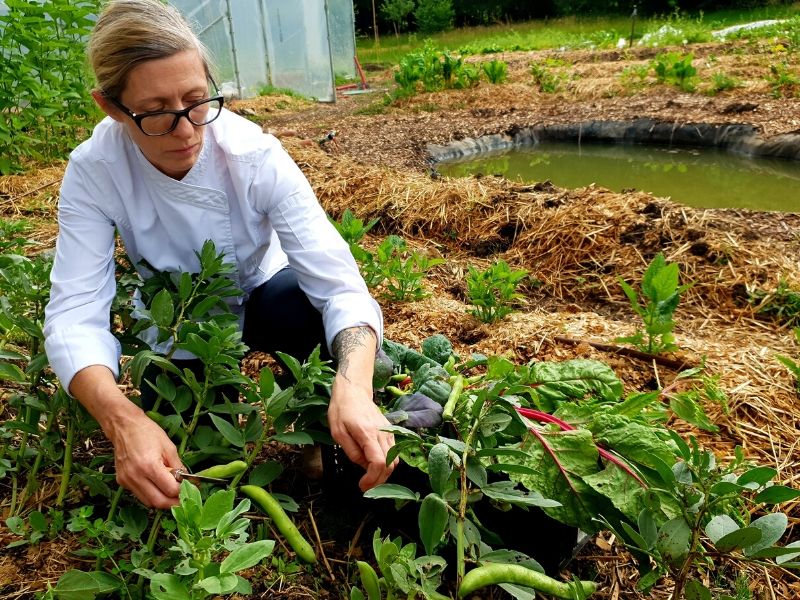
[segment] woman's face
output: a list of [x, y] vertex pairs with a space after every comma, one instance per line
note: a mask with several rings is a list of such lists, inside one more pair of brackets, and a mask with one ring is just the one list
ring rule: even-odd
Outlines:
[[[197, 51], [187, 50], [166, 58], [150, 60], [139, 65], [130, 72], [125, 89], [117, 100], [134, 113], [139, 113], [163, 110], [180, 110], [207, 97], [209, 93], [207, 76], [201, 59]], [[195, 126], [185, 118], [181, 118], [173, 132], [160, 136], [146, 136], [132, 119], [101, 96], [94, 96], [107, 114], [124, 125], [131, 137], [151, 164], [168, 176], [180, 180], [187, 174], [199, 157], [204, 137], [204, 126]]]

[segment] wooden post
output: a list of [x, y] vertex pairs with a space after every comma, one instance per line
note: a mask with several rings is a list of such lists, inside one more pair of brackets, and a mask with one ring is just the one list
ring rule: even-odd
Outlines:
[[372, 0], [373, 22], [373, 26], [375, 41], [375, 48], [379, 48], [379, 37], [377, 25], [377, 16], [376, 11], [375, 0]]

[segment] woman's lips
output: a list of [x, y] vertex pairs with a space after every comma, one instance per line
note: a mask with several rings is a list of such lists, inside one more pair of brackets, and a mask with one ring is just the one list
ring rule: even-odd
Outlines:
[[172, 153], [178, 156], [188, 156], [194, 153], [198, 146], [199, 145], [195, 144], [190, 146], [170, 151]]

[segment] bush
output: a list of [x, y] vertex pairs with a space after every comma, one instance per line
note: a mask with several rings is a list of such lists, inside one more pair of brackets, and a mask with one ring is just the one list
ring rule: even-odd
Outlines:
[[65, 157], [101, 116], [90, 95], [90, 80], [84, 57], [84, 42], [93, 24], [92, 15], [97, 13], [98, 0], [44, 0], [40, 2], [7, 2], [9, 13], [0, 16], [0, 61], [4, 65], [0, 75], [0, 175], [20, 171], [25, 159], [50, 160]]
[[414, 15], [418, 30], [424, 33], [432, 33], [447, 30], [452, 26], [454, 15], [452, 0], [419, 0], [419, 4], [414, 11]]

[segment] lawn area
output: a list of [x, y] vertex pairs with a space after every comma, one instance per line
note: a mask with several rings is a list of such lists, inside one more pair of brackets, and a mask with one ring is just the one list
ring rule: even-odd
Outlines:
[[484, 54], [519, 50], [564, 49], [605, 49], [615, 47], [620, 39], [628, 40], [633, 27], [635, 39], [667, 27], [675, 31], [650, 41], [665, 45], [680, 43], [684, 38], [689, 42], [706, 42], [712, 39], [712, 32], [733, 25], [773, 19], [789, 19], [800, 14], [800, 4], [786, 6], [762, 7], [748, 11], [734, 10], [723, 10], [695, 15], [679, 14], [669, 16], [632, 19], [629, 14], [615, 17], [568, 17], [539, 21], [460, 28], [434, 34], [404, 33], [397, 36], [384, 32], [376, 43], [374, 37], [362, 35], [357, 38], [357, 53], [362, 64], [375, 63], [387, 66], [397, 64], [403, 55], [420, 49], [428, 39], [438, 48], [465, 54]]

